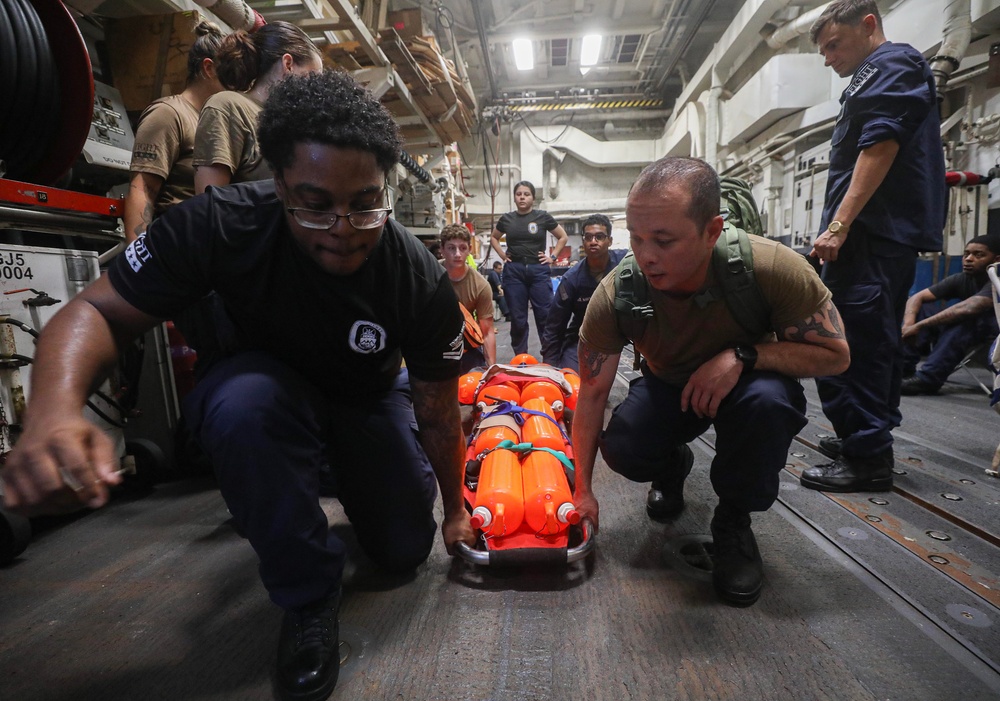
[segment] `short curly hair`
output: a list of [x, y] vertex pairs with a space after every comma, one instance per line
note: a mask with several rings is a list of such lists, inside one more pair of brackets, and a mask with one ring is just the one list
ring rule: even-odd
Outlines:
[[301, 143], [315, 143], [362, 150], [373, 154], [379, 167], [387, 174], [398, 162], [401, 146], [398, 127], [386, 109], [363, 87], [344, 71], [327, 70], [302, 76], [290, 76], [279, 82], [271, 91], [259, 116], [257, 137], [261, 153], [277, 176], [293, 163], [295, 146]]
[[465, 226], [457, 224], [452, 224], [444, 227], [440, 233], [440, 240], [442, 244], [456, 238], [461, 240], [468, 244], [471, 244], [471, 233]]

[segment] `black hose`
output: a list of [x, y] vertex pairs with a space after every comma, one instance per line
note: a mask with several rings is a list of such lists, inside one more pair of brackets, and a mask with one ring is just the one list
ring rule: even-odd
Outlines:
[[36, 77], [38, 84], [38, 94], [32, 122], [32, 131], [35, 136], [35, 147], [28, 152], [32, 166], [30, 170], [33, 174], [44, 161], [48, 154], [49, 148], [53, 140], [53, 132], [58, 119], [60, 102], [58, 74], [55, 63], [53, 50], [44, 26], [34, 6], [27, 0], [19, 0], [22, 4], [24, 12], [35, 38], [38, 60], [38, 67]]
[[6, 127], [1, 135], [0, 156], [8, 163], [7, 176], [16, 179], [29, 179], [32, 172], [44, 161], [59, 114], [59, 89], [52, 49], [43, 25], [34, 7], [26, 0], [0, 0], [5, 3], [10, 26], [16, 39], [17, 65], [17, 78], [15, 90], [10, 97], [11, 105]]
[[412, 174], [420, 181], [426, 184], [431, 183], [432, 177], [429, 172], [424, 169], [405, 151], [400, 151], [400, 163]]
[[6, 318], [0, 318], [0, 324], [5, 324], [12, 325], [31, 335], [35, 339], [39, 338], [39, 333], [32, 327], [20, 321], [13, 318], [8, 317]]
[[5, 141], [2, 150], [4, 159], [8, 166], [7, 177], [18, 178], [24, 172], [21, 168], [22, 162], [31, 151], [26, 150], [36, 142], [31, 133], [30, 125], [37, 95], [37, 85], [36, 78], [38, 62], [34, 37], [26, 18], [20, 0], [7, 0], [9, 13], [12, 20], [12, 27], [15, 35], [18, 59], [18, 79], [14, 94], [9, 97], [14, 103], [11, 122], [18, 127], [10, 130], [4, 135]]
[[[12, 22], [5, 6], [6, 0], [0, 0], [0, 95], [13, 96], [17, 79], [18, 65], [15, 39], [12, 28]], [[0, 101], [0, 134], [8, 133], [8, 130], [13, 130], [13, 125], [7, 121], [14, 101], [5, 99]], [[4, 153], [0, 151], [0, 159]]]

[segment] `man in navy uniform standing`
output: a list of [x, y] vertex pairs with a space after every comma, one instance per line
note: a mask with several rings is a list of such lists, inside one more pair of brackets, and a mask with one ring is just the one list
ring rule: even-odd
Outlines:
[[807, 488], [837, 492], [889, 490], [892, 485], [892, 429], [900, 424], [899, 398], [902, 375], [902, 350], [900, 334], [907, 295], [914, 279], [917, 253], [941, 250], [946, 198], [943, 155], [935, 88], [930, 68], [920, 53], [910, 45], [887, 42], [874, 0], [839, 0], [831, 4], [811, 28], [811, 37], [828, 64], [839, 76], [853, 78], [841, 97], [842, 108], [833, 132], [829, 176], [821, 229], [811, 254], [823, 263], [822, 276], [843, 319], [853, 361], [845, 374], [816, 379], [824, 411], [833, 424], [838, 440], [828, 440], [821, 446], [835, 461], [805, 470], [800, 481]]

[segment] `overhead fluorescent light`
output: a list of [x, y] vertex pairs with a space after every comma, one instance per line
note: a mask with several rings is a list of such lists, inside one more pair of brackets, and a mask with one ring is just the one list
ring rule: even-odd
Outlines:
[[581, 67], [591, 67], [597, 64], [599, 58], [602, 40], [602, 35], [585, 35], [582, 40], [580, 61]]
[[532, 70], [534, 66], [533, 49], [533, 44], [530, 39], [514, 39], [512, 43], [515, 63], [517, 70], [522, 71]]

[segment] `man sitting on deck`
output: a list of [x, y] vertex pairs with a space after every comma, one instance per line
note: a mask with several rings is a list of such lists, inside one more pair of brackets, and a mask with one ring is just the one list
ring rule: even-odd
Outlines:
[[[976, 347], [994, 340], [998, 333], [997, 321], [993, 311], [993, 287], [987, 275], [987, 269], [991, 264], [1000, 260], [1000, 236], [978, 236], [969, 240], [963, 255], [963, 272], [954, 274], [914, 294], [907, 300], [902, 327], [902, 338], [907, 344], [904, 348], [904, 358], [909, 367], [903, 367], [908, 376], [902, 382], [901, 391], [903, 395], [935, 394], [965, 356]], [[929, 305], [940, 300], [959, 300], [955, 304], [935, 313], [929, 313]], [[932, 347], [919, 370], [914, 370], [920, 358], [920, 346]]]
[[275, 173], [274, 179], [213, 189], [171, 209], [112, 263], [109, 272], [75, 298], [47, 325], [38, 344], [24, 431], [2, 472], [6, 507], [28, 514], [106, 504], [109, 486], [119, 482], [115, 449], [105, 434], [82, 417], [82, 406], [99, 378], [111, 369], [120, 347], [214, 290], [224, 302], [244, 347], [213, 366], [184, 403], [188, 423], [216, 470], [219, 486], [238, 530], [247, 537], [260, 559], [259, 572], [272, 601], [286, 610], [279, 640], [276, 681], [280, 696], [298, 701], [318, 701], [330, 695], [339, 675], [338, 611], [347, 546], [330, 528], [318, 498], [320, 470], [329, 463], [336, 477], [338, 496], [365, 552], [386, 571], [410, 572], [428, 557], [434, 541], [435, 476], [443, 497], [445, 547], [475, 542], [461, 494], [463, 440], [456, 397], [463, 319], [444, 269], [415, 237], [387, 217], [385, 182], [400, 153], [397, 127], [384, 107], [346, 74], [330, 72], [283, 80], [270, 94], [258, 122], [260, 149]]
[[[611, 469], [637, 482], [653, 482], [646, 505], [649, 516], [660, 521], [677, 515], [683, 507], [683, 485], [695, 458], [687, 444], [714, 424], [717, 440], [710, 480], [720, 499], [710, 526], [714, 539], [713, 583], [720, 598], [733, 605], [752, 605], [759, 597], [763, 576], [761, 559], [751, 528], [750, 512], [768, 510], [778, 495], [779, 474], [794, 436], [806, 425], [804, 391], [796, 378], [842, 372], [849, 365], [849, 350], [830, 294], [806, 260], [779, 243], [751, 236], [755, 281], [768, 308], [768, 322], [752, 332], [741, 325], [716, 279], [712, 253], [725, 225], [720, 212], [720, 181], [714, 170], [701, 160], [667, 157], [645, 168], [631, 189], [625, 207], [635, 262], [648, 284], [652, 317], [627, 329], [615, 308], [616, 281], [628, 258], [597, 287], [588, 307], [580, 335], [579, 353], [582, 383], [574, 421], [577, 481], [575, 494], [578, 513], [598, 523], [598, 502], [592, 491], [592, 478], [598, 446]], [[605, 405], [617, 373], [620, 352], [631, 339], [643, 357], [642, 377], [634, 381], [603, 432]]]

